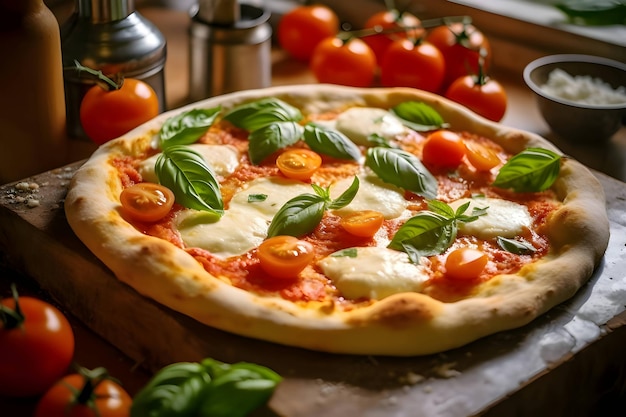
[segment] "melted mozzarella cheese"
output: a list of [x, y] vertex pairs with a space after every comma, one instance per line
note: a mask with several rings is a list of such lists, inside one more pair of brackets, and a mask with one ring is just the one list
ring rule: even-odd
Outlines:
[[[216, 175], [221, 176], [225, 176], [232, 173], [239, 165], [239, 161], [240, 157], [239, 153], [235, 147], [228, 145], [192, 144], [190, 147], [201, 155], [206, 162], [213, 170]], [[157, 154], [143, 161], [139, 167], [139, 171], [144, 181], [157, 183], [158, 179], [155, 172], [155, 164], [159, 154]]]
[[455, 209], [469, 201], [470, 205], [465, 213], [469, 215], [474, 208], [481, 208], [488, 207], [485, 215], [472, 222], [464, 223], [459, 221], [459, 231], [463, 234], [472, 235], [485, 240], [494, 238], [498, 236], [508, 238], [512, 238], [519, 235], [526, 229], [532, 225], [532, 219], [526, 206], [513, 202], [505, 200], [492, 198], [464, 198], [451, 203], [450, 206]]
[[[258, 246], [266, 238], [268, 226], [276, 212], [290, 199], [300, 194], [312, 192], [311, 186], [301, 182], [277, 177], [271, 178], [259, 178], [249, 183], [247, 187], [234, 195], [224, 215], [218, 220], [204, 212], [191, 210], [185, 211], [178, 215], [176, 219], [176, 226], [183, 240], [187, 246], [201, 248], [209, 251], [219, 257], [225, 258], [242, 254]], [[262, 195], [268, 197], [262, 201], [249, 201], [249, 195]]]
[[381, 299], [397, 293], [406, 292], [419, 292], [422, 288], [424, 283], [429, 277], [424, 267], [411, 263], [406, 253], [393, 250], [383, 247], [374, 247], [353, 248], [356, 252], [356, 256], [345, 256], [340, 253], [322, 259], [319, 264], [325, 275], [331, 279], [339, 291], [346, 297], [352, 299], [364, 298]]
[[363, 107], [353, 107], [338, 115], [336, 119], [335, 128], [344, 134], [358, 145], [370, 146], [371, 144], [368, 139], [369, 135], [377, 134], [389, 140], [395, 139], [398, 136], [408, 131], [399, 119], [384, 109]]

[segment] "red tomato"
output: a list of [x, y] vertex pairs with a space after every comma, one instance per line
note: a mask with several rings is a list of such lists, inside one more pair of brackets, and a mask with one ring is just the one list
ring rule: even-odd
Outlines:
[[35, 410], [34, 417], [129, 417], [132, 400], [128, 393], [115, 382], [109, 379], [103, 368], [99, 368], [87, 372], [86, 376], [82, 373], [67, 375], [50, 388], [40, 399]]
[[66, 373], [73, 358], [75, 346], [75, 338], [70, 324], [64, 315], [55, 307], [39, 299], [30, 297], [19, 297], [17, 308], [15, 301], [15, 297], [0, 300], [3, 311], [0, 330], [0, 395], [26, 397], [41, 394]]
[[441, 51], [444, 57], [446, 67], [444, 81], [443, 85], [444, 89], [459, 77], [469, 74], [477, 74], [479, 70], [479, 62], [481, 51], [484, 55], [484, 64], [483, 69], [487, 70], [489, 66], [491, 57], [491, 49], [489, 41], [479, 29], [472, 25], [458, 22], [448, 25], [439, 26], [432, 29], [426, 36], [426, 40], [431, 43]]
[[437, 92], [440, 88], [444, 79], [445, 67], [444, 58], [440, 51], [430, 43], [424, 42], [415, 43], [406, 39], [400, 39], [392, 43], [388, 48], [381, 63], [380, 73], [382, 85], [388, 87], [410, 87], [432, 92]]
[[449, 254], [445, 262], [446, 276], [452, 279], [463, 280], [470, 280], [477, 279], [484, 269], [488, 261], [488, 256], [483, 252], [477, 249], [469, 248], [461, 248], [453, 251]]
[[175, 197], [172, 191], [166, 187], [159, 184], [151, 183], [138, 183], [124, 189], [120, 195], [120, 202], [125, 213], [134, 220], [148, 222], [154, 222], [160, 220], [168, 214], [174, 203]]
[[477, 143], [466, 141], [465, 144], [466, 152], [466, 156], [471, 165], [479, 171], [488, 171], [500, 164], [501, 161], [497, 153], [493, 150], [487, 147]]
[[290, 236], [274, 236], [264, 241], [258, 248], [258, 254], [261, 267], [268, 274], [277, 278], [289, 279], [294, 278], [313, 260], [314, 254], [314, 248], [312, 244], [306, 241]]
[[311, 70], [319, 82], [358, 87], [369, 87], [373, 82], [376, 72], [377, 65], [374, 53], [371, 49], [365, 42], [358, 38], [351, 38], [345, 41], [337, 37], [333, 37], [322, 40], [315, 49], [310, 64]]
[[466, 152], [463, 139], [457, 134], [448, 130], [438, 130], [428, 135], [422, 151], [422, 160], [427, 164], [447, 168], [456, 168], [461, 163]]
[[84, 96], [80, 108], [80, 118], [83, 129], [89, 138], [97, 144], [101, 144], [118, 137], [158, 115], [159, 109], [158, 98], [154, 90], [145, 82], [127, 77], [120, 89], [108, 91], [98, 85], [91, 87]]
[[280, 171], [288, 178], [300, 180], [308, 180], [313, 174], [322, 165], [322, 159], [320, 155], [313, 151], [306, 149], [290, 149], [279, 155], [276, 161], [276, 164]]
[[[380, 64], [387, 49], [393, 42], [394, 40], [407, 38], [418, 39], [423, 35], [424, 30], [421, 26], [421, 20], [412, 14], [407, 12], [400, 13], [397, 9], [391, 9], [378, 12], [374, 14], [365, 22], [364, 27], [381, 31], [388, 31], [390, 32], [376, 35], [369, 35], [362, 38], [370, 47], [376, 55], [377, 61]], [[395, 29], [402, 29], [406, 29], [395, 31]]]
[[280, 20], [277, 27], [277, 38], [279, 45], [293, 57], [302, 61], [309, 61], [317, 44], [325, 38], [335, 36], [339, 30], [339, 19], [333, 10], [323, 5], [310, 5], [308, 6], [299, 6], [284, 14]]
[[384, 221], [384, 217], [382, 213], [372, 210], [363, 210], [343, 216], [340, 221], [340, 225], [350, 234], [361, 237], [372, 237], [381, 227]]
[[505, 91], [501, 84], [494, 80], [483, 76], [465, 75], [455, 80], [448, 88], [445, 94], [446, 97], [469, 108], [476, 113], [490, 120], [498, 122], [502, 119], [506, 111], [507, 105], [507, 96]]

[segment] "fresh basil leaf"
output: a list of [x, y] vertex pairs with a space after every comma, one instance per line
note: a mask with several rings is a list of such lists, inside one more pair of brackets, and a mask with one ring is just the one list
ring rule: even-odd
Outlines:
[[359, 189], [360, 183], [359, 178], [355, 176], [353, 181], [351, 184], [339, 197], [328, 204], [328, 209], [335, 210], [340, 209], [348, 205], [353, 200], [357, 193]]
[[358, 146], [342, 133], [336, 130], [322, 127], [313, 123], [308, 123], [304, 129], [304, 142], [314, 151], [334, 158], [346, 160], [359, 160], [362, 155]]
[[365, 164], [369, 167], [384, 181], [413, 192], [426, 198], [433, 199], [437, 196], [438, 188], [438, 180], [428, 171], [417, 157], [410, 153], [400, 149], [378, 147], [368, 148]]
[[[441, 201], [437, 200], [428, 200], [428, 206], [429, 210], [433, 212], [441, 215], [447, 218], [452, 218], [457, 217], [455, 211], [447, 204]], [[464, 204], [458, 209], [462, 209], [461, 213], [465, 211], [469, 205], [469, 202]], [[458, 213], [461, 210], [457, 210]]]
[[410, 101], [404, 102], [390, 109], [390, 112], [400, 119], [403, 124], [411, 129], [419, 132], [430, 131], [449, 126], [447, 125], [439, 113], [426, 103], [414, 101]]
[[268, 197], [268, 195], [266, 194], [249, 194], [248, 197], [247, 201], [250, 203], [261, 202], [265, 201]]
[[504, 250], [511, 253], [521, 255], [527, 255], [536, 252], [536, 248], [529, 243], [529, 242], [506, 238], [499, 236], [496, 239], [499, 246]]
[[355, 248], [347, 248], [349, 249], [344, 249], [333, 253], [330, 257], [343, 257], [356, 258], [358, 255], [358, 250]]
[[297, 122], [303, 118], [300, 110], [279, 99], [270, 97], [256, 101], [243, 104], [232, 109], [224, 115], [223, 119], [228, 121], [237, 127], [245, 129], [251, 132], [262, 128], [270, 124], [277, 122], [286, 122], [290, 121]]
[[165, 148], [156, 160], [155, 171], [160, 183], [172, 190], [178, 203], [187, 208], [211, 212], [218, 216], [223, 214], [223, 203], [218, 182], [212, 170], [206, 163], [202, 156], [188, 146], [180, 145], [175, 145]]
[[559, 175], [561, 161], [561, 157], [557, 154], [549, 150], [541, 148], [528, 148], [512, 157], [500, 170], [493, 184], [494, 186], [506, 189], [511, 189], [517, 192], [538, 192], [550, 188]]
[[198, 363], [181, 362], [170, 365], [162, 369], [135, 395], [130, 411], [130, 417], [195, 417], [202, 402], [203, 394], [206, 388], [211, 382], [211, 378], [205, 367]]
[[256, 165], [260, 163], [274, 152], [291, 145], [297, 142], [302, 136], [304, 128], [296, 122], [275, 122], [253, 131], [249, 136], [249, 148], [248, 152], [251, 162]]
[[442, 253], [449, 247], [456, 237], [457, 233], [457, 228], [455, 220], [430, 211], [423, 211], [410, 218], [396, 233], [388, 246], [391, 249], [406, 252], [413, 263], [418, 263], [421, 257], [431, 256]]
[[324, 214], [326, 208], [327, 202], [324, 198], [316, 194], [303, 194], [293, 198], [285, 203], [274, 216], [268, 230], [267, 237], [271, 237], [281, 235], [290, 235], [298, 238], [307, 234], [314, 230], [320, 222]]
[[388, 148], [397, 148], [397, 146], [396, 146], [386, 138], [377, 133], [373, 133], [373, 134], [368, 135], [367, 139], [368, 143], [372, 146], [376, 146]]
[[195, 109], [184, 112], [167, 119], [159, 131], [159, 144], [161, 149], [177, 145], [187, 145], [196, 142], [208, 129], [213, 123], [221, 110], [221, 106], [209, 109]]

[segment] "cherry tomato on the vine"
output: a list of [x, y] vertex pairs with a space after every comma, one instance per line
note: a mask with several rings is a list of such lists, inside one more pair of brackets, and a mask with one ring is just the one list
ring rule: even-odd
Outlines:
[[443, 85], [444, 89], [452, 83], [456, 79], [467, 74], [477, 74], [479, 70], [479, 61], [482, 53], [484, 60], [483, 70], [487, 70], [490, 64], [491, 56], [491, 46], [486, 36], [479, 29], [472, 25], [461, 22], [455, 22], [448, 25], [438, 26], [430, 30], [425, 39], [439, 49], [444, 57], [446, 67]]
[[110, 378], [104, 368], [97, 368], [93, 370], [81, 369], [79, 373], [70, 374], [62, 378], [47, 391], [39, 400], [35, 410], [34, 417], [129, 417], [132, 400], [128, 393], [116, 382]]
[[57, 308], [42, 300], [31, 297], [19, 297], [13, 288], [14, 297], [0, 300], [0, 395], [20, 397], [36, 396], [42, 393], [66, 373], [73, 358], [75, 347], [74, 333], [68, 320]]
[[300, 149], [291, 149], [284, 152], [279, 155], [276, 161], [276, 164], [282, 174], [289, 178], [300, 180], [308, 180], [313, 174], [322, 165], [322, 159], [320, 155], [313, 151], [302, 148]]
[[310, 67], [317, 80], [322, 83], [327, 83], [358, 87], [368, 87], [372, 84], [376, 74], [377, 63], [374, 53], [364, 41], [358, 38], [350, 38], [345, 40], [335, 36], [321, 41], [315, 49], [310, 63]]
[[309, 61], [315, 48], [320, 41], [326, 38], [335, 36], [339, 30], [339, 19], [333, 10], [328, 7], [321, 5], [297, 6], [282, 16], [278, 23], [277, 30], [277, 38], [279, 45], [293, 57], [302, 61]]
[[123, 190], [120, 195], [120, 202], [125, 214], [134, 220], [148, 222], [154, 222], [160, 220], [168, 214], [175, 201], [174, 193], [168, 188], [159, 184], [145, 182], [147, 183], [138, 183], [128, 187]]
[[381, 227], [384, 221], [384, 217], [382, 213], [372, 210], [362, 210], [364, 211], [359, 211], [343, 216], [340, 221], [340, 225], [349, 233], [355, 236], [364, 237], [372, 237]]
[[388, 48], [383, 57], [380, 67], [381, 84], [386, 87], [411, 87], [431, 92], [435, 92], [439, 90], [443, 82], [445, 70], [445, 64], [443, 56], [439, 50], [430, 43], [420, 41], [416, 43], [407, 39], [401, 39], [393, 42]]
[[479, 72], [479, 75], [466, 75], [456, 79], [448, 88], [445, 94], [446, 97], [469, 108], [476, 113], [492, 121], [500, 121], [504, 116], [507, 106], [507, 96], [505, 91], [501, 84], [493, 79], [482, 76]]
[[267, 238], [258, 248], [258, 255], [261, 267], [266, 273], [276, 278], [289, 279], [295, 278], [314, 258], [314, 248], [312, 244], [306, 241], [291, 236], [283, 235]]
[[484, 269], [488, 262], [488, 256], [483, 252], [477, 249], [469, 248], [454, 249], [447, 257], [445, 262], [446, 274], [448, 278], [459, 280], [470, 280], [477, 279]]
[[466, 150], [463, 139], [457, 133], [447, 130], [442, 129], [432, 133], [427, 137], [422, 150], [422, 160], [427, 164], [445, 168], [457, 168], [465, 156]]
[[380, 64], [387, 49], [394, 40], [407, 38], [416, 39], [420, 38], [425, 31], [421, 26], [421, 20], [414, 15], [408, 12], [401, 12], [395, 9], [381, 11], [373, 14], [365, 23], [363, 27], [380, 31], [388, 31], [388, 33], [364, 36], [362, 39], [368, 44], [375, 54], [378, 62]]
[[88, 137], [97, 144], [102, 144], [118, 137], [158, 115], [159, 111], [158, 97], [150, 85], [140, 80], [127, 77], [119, 89], [109, 91], [99, 85], [95, 85], [89, 89], [83, 98], [80, 107], [80, 119], [83, 129]]

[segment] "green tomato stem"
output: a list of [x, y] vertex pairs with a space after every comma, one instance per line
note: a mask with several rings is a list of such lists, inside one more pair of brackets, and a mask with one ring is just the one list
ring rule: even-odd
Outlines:
[[94, 81], [104, 89], [108, 91], [118, 90], [122, 87], [124, 80], [123, 76], [119, 74], [115, 76], [115, 79], [104, 75], [102, 71], [93, 69], [85, 66], [81, 64], [76, 60], [74, 60], [75, 67], [80, 75], [82, 73], [87, 73]]
[[21, 309], [19, 302], [19, 297], [16, 286], [13, 282], [11, 285], [12, 294], [15, 304], [14, 310], [3, 305], [0, 305], [0, 322], [2, 322], [3, 328], [5, 330], [9, 330], [21, 327], [25, 320], [25, 317]]
[[412, 26], [388, 28], [384, 29], [378, 27], [361, 29], [352, 31], [343, 31], [339, 33], [338, 37], [345, 41], [357, 37], [359, 38], [384, 34], [389, 34], [402, 32], [406, 32], [418, 29], [427, 29], [443, 25], [447, 25], [451, 23], [462, 23], [465, 25], [471, 23], [471, 16], [451, 16], [453, 17], [436, 18], [424, 20], [417, 26]]

